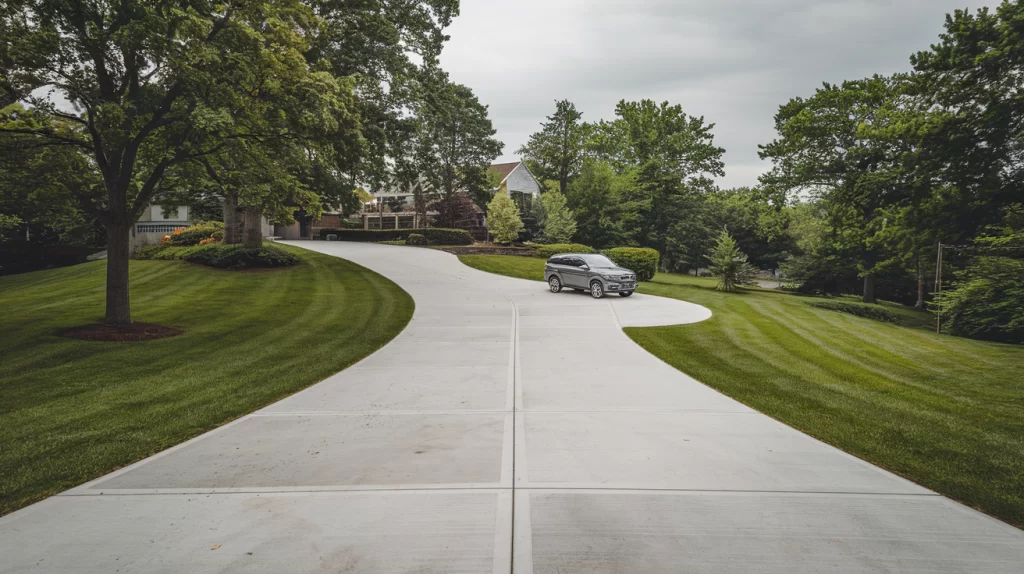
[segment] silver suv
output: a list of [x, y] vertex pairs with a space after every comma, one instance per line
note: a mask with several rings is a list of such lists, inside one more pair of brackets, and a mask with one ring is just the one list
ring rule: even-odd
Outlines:
[[601, 298], [606, 293], [616, 292], [623, 297], [630, 297], [636, 288], [636, 274], [631, 270], [619, 267], [604, 255], [594, 254], [560, 254], [551, 257], [547, 262], [545, 269], [545, 278], [552, 293], [558, 293], [565, 287], [582, 291], [587, 289], [594, 298]]

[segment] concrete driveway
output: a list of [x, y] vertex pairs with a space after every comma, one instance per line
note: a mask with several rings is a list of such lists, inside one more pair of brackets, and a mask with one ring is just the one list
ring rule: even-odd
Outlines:
[[458, 572], [573, 573], [634, 572], [1021, 572], [1024, 533], [823, 444], [719, 394], [657, 360], [625, 337], [620, 327], [689, 323], [708, 319], [711, 312], [693, 304], [641, 295], [594, 300], [580, 293], [548, 294], [544, 284], [489, 275], [463, 266], [453, 255], [425, 249], [342, 243], [308, 242], [295, 245], [353, 260], [394, 280], [414, 297], [417, 308], [410, 326], [390, 344], [350, 369], [274, 405], [144, 461], [0, 519], [0, 572]]

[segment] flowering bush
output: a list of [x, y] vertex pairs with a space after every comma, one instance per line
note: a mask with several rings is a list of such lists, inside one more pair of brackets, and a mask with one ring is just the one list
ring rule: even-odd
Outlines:
[[187, 228], [176, 229], [167, 242], [167, 243], [174, 246], [192, 246], [202, 244], [201, 242], [208, 239], [213, 239], [209, 243], [221, 241], [223, 238], [223, 225], [218, 225], [211, 223], [200, 223]]

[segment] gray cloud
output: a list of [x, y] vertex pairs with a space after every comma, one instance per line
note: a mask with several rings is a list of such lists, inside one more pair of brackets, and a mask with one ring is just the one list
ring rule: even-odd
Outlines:
[[553, 109], [556, 98], [573, 100], [588, 121], [611, 118], [617, 101], [649, 98], [682, 104], [686, 111], [716, 124], [716, 143], [726, 149], [726, 177], [719, 182], [724, 186], [753, 185], [768, 166], [757, 157], [757, 146], [774, 138], [773, 117], [779, 106], [792, 97], [809, 95], [823, 83], [910, 70], [909, 56], [937, 41], [946, 14], [956, 9], [997, 5], [997, 0], [527, 0], [502, 4], [491, 0], [462, 0], [462, 14], [448, 31], [451, 37], [441, 61], [453, 80], [471, 86], [489, 109], [500, 139], [505, 143], [503, 160], [513, 160], [517, 149]]

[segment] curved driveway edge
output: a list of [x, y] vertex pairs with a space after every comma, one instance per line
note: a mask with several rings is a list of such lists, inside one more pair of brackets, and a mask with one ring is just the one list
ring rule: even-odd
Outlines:
[[0, 519], [0, 572], [41, 571], [449, 572], [560, 573], [626, 572], [1015, 571], [1024, 557], [1024, 533], [817, 441], [712, 390], [656, 359], [626, 337], [620, 326], [667, 325], [708, 319], [710, 311], [681, 301], [645, 296], [599, 300], [575, 293], [550, 294], [543, 284], [488, 274], [462, 265], [454, 256], [434, 250], [348, 243], [300, 242], [291, 244], [348, 259], [393, 279], [417, 301], [413, 320], [395, 340], [353, 367], [280, 402], [163, 453]]

